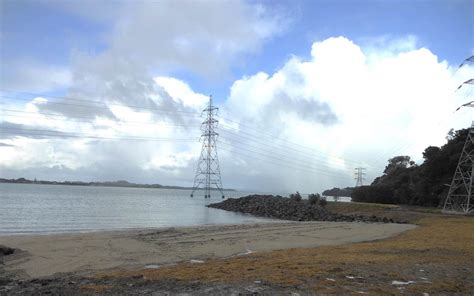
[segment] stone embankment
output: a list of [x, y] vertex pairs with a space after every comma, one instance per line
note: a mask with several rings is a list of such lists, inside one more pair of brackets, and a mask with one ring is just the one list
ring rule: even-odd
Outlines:
[[356, 221], [363, 222], [403, 223], [394, 220], [390, 218], [372, 216], [352, 215], [346, 215], [331, 213], [324, 207], [316, 204], [312, 204], [307, 200], [297, 200], [280, 196], [266, 195], [251, 195], [235, 199], [231, 197], [221, 202], [208, 205], [208, 207], [230, 211], [251, 214], [257, 216], [286, 220], [299, 221], [327, 221], [350, 222]]

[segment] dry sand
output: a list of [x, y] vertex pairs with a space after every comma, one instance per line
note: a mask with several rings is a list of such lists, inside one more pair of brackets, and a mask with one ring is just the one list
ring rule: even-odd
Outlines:
[[255, 252], [327, 245], [333, 245], [383, 239], [417, 227], [409, 224], [355, 223], [342, 222], [280, 222], [249, 225], [235, 225], [176, 228], [71, 234], [9, 236], [0, 237], [0, 244], [25, 251], [11, 256], [6, 260], [4, 268], [6, 272], [13, 272], [24, 277], [37, 277], [48, 276], [58, 273], [72, 272], [81, 275], [85, 275], [91, 272], [113, 268], [140, 268], [145, 266], [154, 267], [161, 265], [191, 260], [197, 264], [202, 260], [243, 255]]

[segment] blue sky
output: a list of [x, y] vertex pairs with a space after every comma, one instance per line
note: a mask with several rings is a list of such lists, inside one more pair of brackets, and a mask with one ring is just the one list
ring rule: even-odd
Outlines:
[[[205, 93], [213, 92], [218, 99], [228, 95], [228, 90], [233, 81], [244, 75], [252, 75], [259, 71], [272, 72], [280, 68], [293, 54], [306, 59], [309, 55], [308, 49], [314, 41], [321, 40], [334, 36], [344, 36], [361, 44], [383, 37], [397, 38], [409, 35], [417, 36], [419, 46], [426, 46], [441, 59], [453, 64], [460, 63], [464, 58], [473, 53], [474, 45], [474, 2], [467, 0], [441, 1], [409, 0], [395, 1], [374, 0], [366, 1], [327, 1], [307, 0], [305, 1], [254, 1], [264, 5], [270, 10], [279, 12], [285, 24], [281, 32], [270, 38], [258, 51], [241, 56], [236, 64], [231, 65], [231, 72], [223, 77], [209, 78], [185, 69], [174, 70], [171, 74], [188, 82], [195, 90]], [[69, 8], [65, 1], [18, 1], [6, 0], [1, 2], [1, 28], [2, 48], [0, 56], [2, 63], [13, 60], [38, 61], [60, 66], [69, 66], [72, 52], [81, 51], [91, 53], [99, 53], [108, 47], [107, 36], [113, 28], [110, 18], [95, 19]], [[114, 6], [122, 5], [124, 1], [108, 3], [96, 0], [98, 9], [107, 9]], [[2, 75], [10, 75], [11, 68], [2, 67]], [[161, 69], [154, 69], [159, 73]]]

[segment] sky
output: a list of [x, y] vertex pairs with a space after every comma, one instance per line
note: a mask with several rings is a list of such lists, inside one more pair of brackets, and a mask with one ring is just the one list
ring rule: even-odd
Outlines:
[[448, 130], [470, 127], [474, 110], [466, 108], [453, 112], [458, 106], [473, 99], [473, 90], [467, 84], [457, 91], [458, 86], [474, 76], [474, 64], [459, 65], [474, 52], [474, 1], [384, 1], [380, 0], [360, 1], [184, 1], [117, 1], [0, 0], [0, 177], [90, 181], [127, 180], [131, 182], [191, 186], [201, 150], [200, 134], [201, 114], [211, 94], [219, 111], [218, 141], [217, 145], [224, 188], [279, 192], [320, 192], [326, 188], [354, 186], [355, 167], [366, 167], [366, 185], [382, 173], [388, 159], [397, 155], [408, 155], [421, 164], [423, 150], [430, 145], [443, 146]]

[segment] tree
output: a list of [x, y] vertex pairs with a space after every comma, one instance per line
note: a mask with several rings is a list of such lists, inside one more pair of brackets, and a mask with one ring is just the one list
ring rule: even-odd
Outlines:
[[455, 134], [454, 129], [451, 128], [448, 132], [446, 138], [447, 141], [450, 141], [454, 139], [455, 138]]
[[394, 171], [398, 169], [405, 169], [410, 166], [414, 166], [415, 162], [411, 160], [409, 156], [396, 156], [388, 160], [389, 164], [385, 167], [384, 174], [389, 174]]
[[425, 149], [423, 153], [423, 163], [417, 166], [408, 156], [396, 156], [388, 160], [388, 164], [385, 169], [383, 175], [375, 178], [371, 185], [355, 188], [352, 194], [352, 200], [357, 201], [385, 203], [404, 204], [426, 206], [439, 206], [443, 201], [448, 191], [448, 187], [444, 185], [450, 183], [465, 142], [469, 129], [448, 132], [448, 142], [441, 147], [430, 146]]
[[323, 194], [325, 196], [351, 196], [352, 192], [354, 188], [352, 187], [340, 188], [336, 188], [336, 187], [331, 189], [323, 191], [322, 195]]

